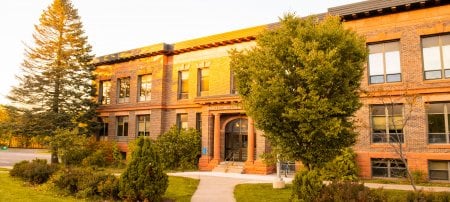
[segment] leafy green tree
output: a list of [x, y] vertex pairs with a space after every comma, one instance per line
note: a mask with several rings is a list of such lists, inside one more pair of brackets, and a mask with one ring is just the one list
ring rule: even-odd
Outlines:
[[170, 130], [163, 134], [159, 136], [156, 142], [156, 148], [162, 159], [162, 164], [164, 169], [169, 169], [174, 170], [179, 169], [183, 170], [188, 169], [192, 169], [196, 168], [199, 158], [201, 154], [201, 136], [197, 130], [191, 128], [186, 130], [187, 129], [180, 129], [173, 125]]
[[134, 149], [132, 154], [132, 158], [125, 171], [121, 176], [119, 183], [119, 196], [128, 201], [160, 201], [168, 186], [168, 176], [163, 171], [159, 155], [156, 150], [154, 144], [150, 139], [141, 137], [136, 140]]
[[[95, 88], [92, 84], [94, 67], [91, 63], [93, 57], [90, 53], [91, 49], [83, 30], [81, 21], [77, 11], [72, 5], [70, 0], [54, 0], [52, 4], [42, 13], [39, 24], [35, 26], [35, 31], [33, 35], [34, 41], [34, 47], [28, 45], [25, 49], [25, 58], [22, 64], [23, 73], [17, 76], [20, 82], [18, 86], [12, 88], [9, 97], [12, 101], [26, 106], [31, 110], [32, 114], [41, 118], [43, 125], [35, 130], [45, 136], [52, 135], [56, 128], [74, 128], [78, 127], [80, 132], [84, 130], [89, 130], [90, 126], [94, 126], [93, 117], [95, 114], [95, 105], [90, 97], [95, 94]], [[57, 148], [52, 148], [52, 163], [57, 163]]]
[[350, 117], [362, 106], [359, 100], [359, 88], [367, 53], [364, 39], [351, 30], [344, 29], [339, 17], [327, 16], [323, 19], [312, 17], [302, 19], [296, 17], [292, 14], [287, 14], [275, 28], [265, 31], [256, 40], [257, 46], [247, 51], [231, 51], [231, 68], [236, 74], [238, 89], [245, 110], [255, 121], [257, 127], [263, 130], [272, 144], [281, 147], [284, 153], [289, 153], [295, 160], [299, 160], [310, 169], [322, 166], [322, 163], [332, 160], [335, 156], [340, 154], [340, 150], [355, 143], [355, 135]]

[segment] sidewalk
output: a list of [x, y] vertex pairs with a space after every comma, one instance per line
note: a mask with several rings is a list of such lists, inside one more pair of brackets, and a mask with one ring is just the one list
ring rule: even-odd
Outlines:
[[[237, 184], [252, 183], [272, 183], [276, 176], [277, 175], [265, 175], [243, 174], [213, 172], [181, 172], [179, 173], [168, 173], [168, 175], [186, 177], [200, 179], [199, 185], [191, 200], [193, 202], [219, 201], [222, 202], [235, 202], [234, 193], [234, 188]], [[371, 188], [378, 188], [400, 190], [413, 190], [410, 185], [388, 184], [364, 183], [365, 186]], [[419, 190], [441, 192], [450, 192], [450, 187], [439, 187], [417, 186], [418, 191]], [[291, 183], [293, 179], [292, 177], [284, 178], [282, 179], [287, 183]]]

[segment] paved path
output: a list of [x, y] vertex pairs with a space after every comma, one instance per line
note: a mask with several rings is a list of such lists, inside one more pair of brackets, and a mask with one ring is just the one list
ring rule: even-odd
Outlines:
[[50, 154], [47, 150], [41, 149], [23, 149], [9, 148], [6, 150], [0, 150], [0, 167], [11, 168], [12, 168], [15, 163], [25, 160], [32, 160], [37, 158], [42, 159], [47, 159], [47, 162], [50, 162], [51, 155]]
[[[191, 178], [200, 179], [199, 185], [190, 202], [208, 202], [212, 201], [229, 202], [235, 202], [234, 193], [234, 188], [237, 184], [252, 183], [272, 183], [276, 176], [274, 175], [263, 175], [241, 174], [230, 173], [210, 172], [185, 172], [181, 173], [169, 173], [169, 175], [176, 176], [190, 177]], [[284, 178], [284, 182], [290, 183], [292, 180], [292, 178]]]

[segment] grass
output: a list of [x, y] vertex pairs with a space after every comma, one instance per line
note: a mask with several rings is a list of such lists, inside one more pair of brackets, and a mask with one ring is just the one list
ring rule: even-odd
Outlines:
[[[0, 201], [8, 201], [12, 202], [16, 201], [25, 202], [71, 202], [80, 201], [80, 199], [76, 199], [73, 197], [62, 197], [51, 191], [47, 191], [41, 188], [32, 186], [20, 180], [10, 177], [7, 169], [0, 168]], [[164, 197], [168, 201], [177, 201], [186, 202], [190, 201], [192, 196], [196, 190], [199, 183], [199, 179], [194, 179], [181, 177], [169, 176], [169, 185]]]
[[237, 202], [264, 202], [264, 201], [268, 202], [277, 201], [277, 202], [290, 201], [289, 199], [291, 195], [291, 185], [289, 184], [286, 185], [286, 188], [282, 189], [273, 189], [271, 184], [267, 184], [240, 184], [235, 187], [234, 194]]
[[[362, 180], [362, 182], [367, 183], [372, 183], [389, 184], [399, 184], [410, 185], [410, 182], [406, 179], [364, 179], [366, 180]], [[427, 186], [444, 187], [450, 187], [450, 183], [444, 182], [416, 182], [416, 186]]]
[[66, 197], [58, 196], [54, 193], [49, 191], [40, 190], [36, 190], [36, 188], [28, 185], [25, 183], [19, 180], [11, 178], [7, 172], [0, 172], [0, 201], [9, 201], [32, 202], [38, 201], [47, 202], [73, 202], [81, 200], [70, 197]]
[[198, 187], [199, 181], [198, 179], [194, 179], [190, 178], [173, 176], [169, 176], [169, 185], [164, 196], [163, 195], [164, 198], [173, 200], [179, 202], [187, 202], [191, 201], [192, 196]]

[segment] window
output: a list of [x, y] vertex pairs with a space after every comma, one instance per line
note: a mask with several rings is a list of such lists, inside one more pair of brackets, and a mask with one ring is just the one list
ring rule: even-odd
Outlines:
[[400, 52], [399, 51], [399, 41], [395, 42], [390, 42], [368, 45], [369, 51], [369, 83], [372, 84], [389, 82], [400, 82], [401, 80]]
[[209, 70], [208, 68], [204, 68], [202, 69], [198, 69], [198, 91], [197, 96], [203, 96], [208, 95], [209, 87]]
[[429, 169], [429, 176], [430, 180], [449, 180], [449, 161], [429, 161], [429, 165], [428, 163]]
[[230, 74], [231, 76], [230, 81], [231, 79], [230, 86], [230, 90], [231, 92], [229, 93], [234, 94], [238, 94], [237, 85], [237, 80], [234, 72], [232, 70]]
[[124, 78], [118, 79], [119, 98], [118, 101], [120, 103], [124, 103], [129, 102], [130, 92], [130, 77], [128, 77]]
[[117, 136], [128, 136], [128, 116], [120, 116], [118, 117], [117, 118]]
[[137, 118], [137, 129], [138, 133], [137, 136], [149, 136], [150, 134], [150, 115], [138, 115]]
[[179, 71], [178, 74], [178, 99], [188, 99], [189, 93], [189, 84], [188, 86], [189, 72], [187, 71]]
[[180, 113], [179, 115], [178, 113], [176, 119], [177, 123], [177, 127], [180, 129], [188, 129], [188, 114], [186, 113]]
[[450, 114], [450, 103], [430, 103], [426, 105], [428, 124], [428, 137], [429, 143], [450, 143], [449, 140], [450, 130], [449, 132], [450, 125], [449, 121], [450, 117], [449, 112]]
[[202, 120], [201, 113], [199, 112], [197, 113], [196, 114], [196, 129], [201, 135], [202, 131]]
[[433, 79], [450, 78], [450, 34], [445, 35], [428, 37], [422, 38], [422, 50], [423, 56], [424, 76], [426, 80]]
[[100, 127], [99, 136], [108, 136], [108, 117], [100, 117], [99, 119]]
[[141, 75], [138, 77], [138, 81], [139, 85], [138, 92], [139, 97], [138, 98], [139, 100], [137, 101], [147, 101], [151, 100], [151, 96], [152, 80], [152, 75], [148, 74], [146, 75]]
[[402, 142], [404, 141], [403, 132], [403, 124], [402, 105], [398, 104], [390, 104], [386, 105], [375, 105], [371, 106], [371, 116], [372, 138], [372, 142], [375, 143]]
[[371, 163], [372, 177], [384, 177], [393, 178], [406, 177], [406, 165], [399, 159], [371, 159]]
[[110, 96], [111, 82], [109, 81], [100, 81], [99, 90], [99, 103], [102, 104], [110, 104]]

